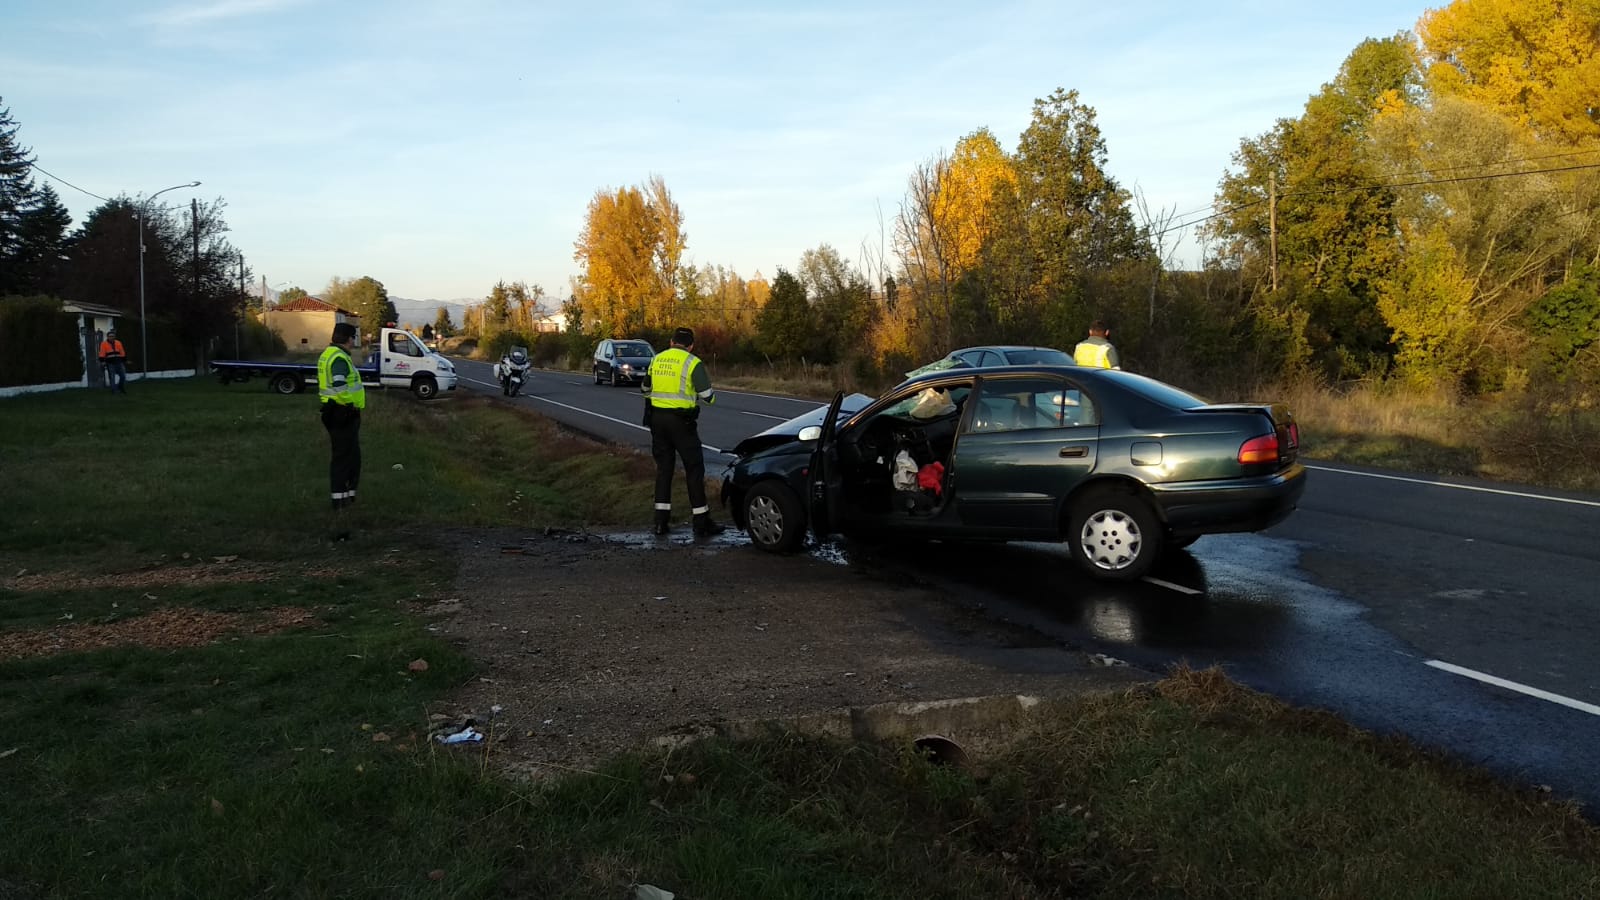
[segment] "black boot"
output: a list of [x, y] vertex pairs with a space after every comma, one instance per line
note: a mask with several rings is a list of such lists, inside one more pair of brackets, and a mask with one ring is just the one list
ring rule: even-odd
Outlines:
[[721, 534], [727, 530], [725, 526], [712, 520], [709, 513], [695, 514], [693, 521], [693, 529], [695, 537], [709, 537]]
[[653, 530], [653, 534], [657, 536], [665, 536], [669, 534], [670, 528], [670, 511], [666, 510], [656, 510]]

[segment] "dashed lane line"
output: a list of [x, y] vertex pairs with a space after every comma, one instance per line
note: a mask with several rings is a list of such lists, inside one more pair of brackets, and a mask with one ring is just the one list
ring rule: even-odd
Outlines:
[[[649, 429], [636, 423], [630, 422], [581, 408], [545, 398], [532, 395], [522, 395], [523, 399], [542, 402], [587, 415], [648, 433]], [[499, 385], [470, 378], [463, 379], [490, 388], [498, 389]], [[702, 448], [710, 452], [721, 455], [728, 455], [724, 450], [708, 445], [702, 444]]]
[[1484, 673], [1438, 660], [1426, 660], [1425, 665], [1458, 675], [1564, 706], [1593, 715], [1600, 716], [1600, 706], [1587, 703]]
[[1198, 590], [1150, 576], [1145, 576], [1140, 580], [1178, 592], [1189, 595], [1202, 595], [1203, 591]]

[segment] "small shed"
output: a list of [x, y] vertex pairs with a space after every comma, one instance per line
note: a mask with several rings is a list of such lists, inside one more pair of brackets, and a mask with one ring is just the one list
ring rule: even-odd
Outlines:
[[65, 302], [62, 307], [63, 312], [77, 316], [84, 360], [85, 385], [91, 387], [104, 386], [104, 374], [97, 363], [99, 346], [106, 332], [117, 327], [117, 321], [126, 315], [122, 310], [100, 304]]

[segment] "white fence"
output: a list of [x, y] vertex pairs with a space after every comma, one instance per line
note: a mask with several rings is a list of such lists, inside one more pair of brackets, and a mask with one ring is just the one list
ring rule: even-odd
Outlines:
[[[89, 387], [89, 377], [85, 376], [75, 381], [47, 384], [0, 387], [0, 398], [12, 397], [27, 394], [48, 392]], [[136, 383], [146, 377], [156, 379], [188, 378], [197, 375], [196, 369], [180, 369], [150, 372], [146, 375], [130, 372], [127, 379], [129, 383]]]

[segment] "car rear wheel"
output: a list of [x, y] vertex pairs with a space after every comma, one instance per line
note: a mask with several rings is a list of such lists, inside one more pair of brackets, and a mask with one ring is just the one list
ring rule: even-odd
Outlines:
[[303, 386], [298, 376], [285, 373], [274, 376], [269, 386], [271, 390], [278, 394], [287, 395], [299, 392]]
[[805, 515], [800, 499], [790, 488], [777, 481], [763, 481], [751, 488], [744, 499], [746, 529], [754, 545], [770, 552], [784, 553], [796, 551], [803, 543], [806, 527]]
[[1073, 505], [1067, 537], [1077, 561], [1096, 577], [1117, 580], [1132, 580], [1142, 577], [1152, 568], [1162, 551], [1163, 533], [1155, 515], [1146, 502], [1132, 492], [1110, 488], [1098, 488], [1087, 493]]

